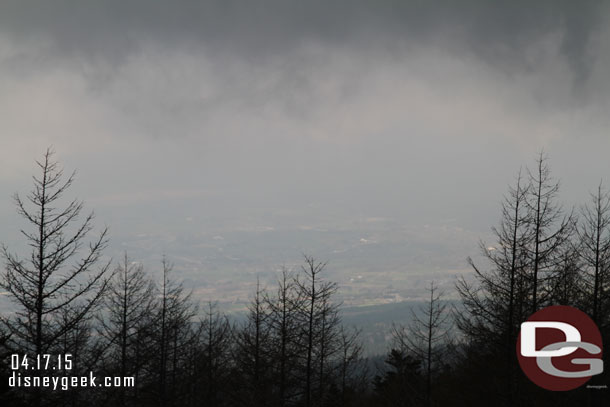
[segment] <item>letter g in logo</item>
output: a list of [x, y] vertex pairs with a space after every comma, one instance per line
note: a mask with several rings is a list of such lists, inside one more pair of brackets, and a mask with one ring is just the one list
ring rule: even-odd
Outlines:
[[[595, 323], [584, 313], [572, 307], [562, 306], [551, 306], [538, 311], [522, 324], [517, 344], [517, 356], [522, 369], [527, 376], [536, 384], [546, 389], [560, 391], [573, 389], [582, 385], [594, 375], [602, 373], [603, 369], [601, 336]], [[583, 370], [583, 364], [588, 368]]]

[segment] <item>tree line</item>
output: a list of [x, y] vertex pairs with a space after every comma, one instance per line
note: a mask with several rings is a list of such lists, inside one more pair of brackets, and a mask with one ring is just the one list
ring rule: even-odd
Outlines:
[[[585, 311], [599, 326], [606, 346], [610, 333], [610, 196], [601, 182], [587, 203], [577, 209], [565, 209], [559, 201], [559, 182], [552, 177], [545, 154], [538, 155], [533, 168], [519, 171], [502, 202], [500, 222], [492, 231], [495, 242], [480, 242], [481, 260], [467, 259], [474, 273], [459, 279], [455, 286], [460, 301], [450, 303], [433, 281], [427, 297], [406, 326], [394, 324], [388, 333], [393, 338], [386, 356], [366, 357], [359, 330], [343, 325], [336, 284], [325, 277], [326, 263], [306, 254], [299, 270], [283, 269], [273, 287], [262, 287], [258, 281], [245, 317], [237, 322], [223, 314], [213, 302], [201, 306], [173, 275], [171, 262], [164, 257], [155, 276], [126, 254], [115, 264], [102, 255], [108, 243], [106, 228], [95, 234], [93, 213], [85, 214], [81, 200], [64, 200], [75, 174], [66, 176], [48, 149], [33, 180], [33, 188], [27, 197], [13, 196], [17, 211], [28, 226], [20, 232], [31, 250], [25, 257], [3, 245], [0, 253], [4, 261], [0, 284], [14, 308], [0, 314], [1, 404], [12, 406], [282, 406], [486, 406], [492, 403], [509, 406], [550, 405], [603, 405], [608, 402], [607, 390], [581, 388], [564, 394], [545, 391], [530, 383], [519, 369], [515, 349], [520, 324], [534, 312], [549, 305], [570, 305]], [[69, 354], [73, 355], [72, 376], [134, 377], [134, 387], [49, 389], [8, 387], [8, 379], [12, 374], [10, 355]], [[62, 376], [66, 371], [19, 371], [23, 376]], [[592, 384], [607, 384], [608, 373], [593, 377]]]

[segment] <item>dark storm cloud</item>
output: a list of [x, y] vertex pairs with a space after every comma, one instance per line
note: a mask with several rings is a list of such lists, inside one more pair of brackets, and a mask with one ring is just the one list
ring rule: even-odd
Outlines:
[[357, 46], [361, 52], [378, 47], [390, 52], [415, 44], [433, 44], [460, 52], [468, 50], [497, 68], [507, 72], [533, 68], [525, 52], [528, 45], [549, 34], [560, 35], [562, 56], [568, 60], [576, 81], [587, 80], [595, 56], [590, 47], [591, 38], [604, 20], [605, 7], [601, 1], [394, 1], [388, 0], [296, 1], [276, 0], [254, 1], [219, 0], [215, 1], [140, 1], [11, 1], [2, 3], [0, 15], [0, 32], [17, 40], [43, 40], [52, 42], [48, 57], [99, 58], [111, 63], [119, 63], [145, 43], [154, 43], [160, 46], [197, 48], [240, 56], [254, 61], [273, 55], [284, 54], [307, 41], [343, 46]]

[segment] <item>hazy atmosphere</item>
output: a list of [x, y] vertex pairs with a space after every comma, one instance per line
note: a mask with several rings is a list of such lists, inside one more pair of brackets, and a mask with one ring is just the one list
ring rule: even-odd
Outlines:
[[0, 405], [10, 407], [489, 407], [610, 407], [610, 1], [536, 0], [521, 1], [425, 0], [100, 0], [0, 1]]
[[36, 161], [50, 145], [67, 171], [77, 170], [77, 179], [69, 195], [84, 199], [87, 210], [95, 210], [97, 226], [109, 225], [111, 246], [104, 254], [118, 259], [124, 251], [154, 271], [163, 252], [174, 263], [177, 274], [201, 299], [241, 305], [248, 300], [257, 275], [272, 282], [279, 267], [300, 264], [304, 252], [329, 261], [328, 269], [346, 303], [356, 305], [417, 299], [432, 278], [451, 291], [456, 274], [470, 273], [465, 257], [478, 254], [478, 239], [486, 239], [499, 218], [501, 198], [520, 167], [531, 166], [542, 148], [548, 155], [553, 175], [561, 180], [561, 197], [567, 206], [580, 204], [608, 173], [610, 86], [610, 28], [608, 3], [560, 1], [449, 2], [391, 1], [232, 1], [182, 2], [158, 1], [52, 2], [6, 1], [0, 14], [0, 183], [0, 240], [18, 250], [20, 223], [10, 196], [28, 192]]

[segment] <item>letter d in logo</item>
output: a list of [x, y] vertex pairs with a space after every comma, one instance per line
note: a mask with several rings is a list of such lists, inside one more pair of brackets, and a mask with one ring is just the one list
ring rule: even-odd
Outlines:
[[536, 351], [536, 328], [548, 328], [561, 330], [565, 335], [565, 342], [579, 342], [581, 338], [580, 332], [573, 326], [563, 322], [537, 321], [533, 321], [531, 322], [525, 322], [521, 324], [521, 355], [527, 357], [558, 357], [568, 355], [575, 351], [578, 347], [566, 347], [555, 350], [544, 350]]

